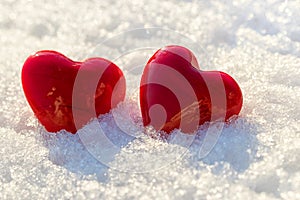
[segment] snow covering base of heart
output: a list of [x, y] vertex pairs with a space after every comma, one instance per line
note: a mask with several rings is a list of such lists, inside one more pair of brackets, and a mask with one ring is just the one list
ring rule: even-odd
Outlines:
[[[0, 44], [0, 135], [0, 199], [153, 199], [300, 199], [300, 125], [300, 78], [299, 64], [300, 60], [300, 5], [298, 1], [254, 1], [248, 0], [227, 2], [219, 1], [210, 2], [204, 1], [124, 1], [51, 1], [3, 0], [0, 4]], [[205, 127], [200, 128], [191, 145], [181, 145], [180, 141], [170, 143], [144, 136], [138, 102], [138, 85], [141, 71], [128, 70], [131, 65], [154, 53], [153, 48], [143, 54], [131, 54], [115, 61], [127, 76], [128, 95], [125, 101], [110, 113], [92, 121], [75, 135], [67, 134], [63, 131], [57, 134], [48, 133], [38, 123], [25, 99], [21, 86], [20, 71], [27, 56], [41, 49], [51, 49], [61, 52], [74, 60], [82, 60], [92, 54], [99, 43], [124, 31], [145, 27], [160, 27], [177, 31], [197, 42], [206, 52], [210, 59], [209, 64], [200, 67], [205, 70], [218, 70], [226, 72], [236, 79], [243, 91], [244, 103], [240, 116], [224, 126], [219, 139], [210, 153], [204, 158], [198, 155], [205, 138]], [[103, 150], [103, 145], [88, 138], [84, 141], [80, 138], [81, 134], [96, 133], [99, 125], [116, 148]], [[133, 48], [139, 44], [121, 37], [103, 46], [103, 52], [115, 55], [122, 43], [131, 44]], [[144, 34], [136, 32], [135, 37], [142, 41], [152, 42]], [[122, 134], [125, 129], [128, 134]], [[147, 129], [150, 134], [153, 130]]]

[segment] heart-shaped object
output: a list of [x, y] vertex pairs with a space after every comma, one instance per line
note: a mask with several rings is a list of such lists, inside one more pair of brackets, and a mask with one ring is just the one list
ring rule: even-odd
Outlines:
[[181, 46], [172, 45], [174, 46], [168, 46], [158, 50], [150, 59], [145, 67], [141, 80], [140, 91], [140, 103], [143, 121], [144, 125], [151, 125], [157, 130], [162, 130], [168, 133], [177, 128], [186, 133], [192, 133], [202, 124], [208, 121], [219, 121], [217, 120], [227, 121], [231, 116], [239, 114], [243, 101], [241, 89], [233, 78], [224, 72], [214, 71], [201, 71], [195, 57], [191, 51]]
[[102, 58], [92, 58], [88, 59], [83, 62], [76, 62], [57, 52], [45, 50], [46, 51], [40, 51], [28, 57], [24, 64], [22, 71], [22, 84], [25, 95], [33, 111], [38, 119], [48, 132], [56, 132], [64, 129], [69, 132], [74, 133], [84, 125], [92, 118], [97, 117], [101, 114], [107, 113], [120, 102], [124, 100], [126, 87], [125, 79], [121, 70], [113, 63]]

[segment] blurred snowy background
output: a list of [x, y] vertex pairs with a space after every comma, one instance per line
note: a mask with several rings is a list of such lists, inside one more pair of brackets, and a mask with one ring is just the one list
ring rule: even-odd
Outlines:
[[[65, 0], [61, 1], [29, 0], [1, 0], [0, 5], [0, 135], [0, 199], [87, 199], [91, 198], [112, 199], [300, 199], [300, 104], [300, 4], [299, 0], [235, 1], [163, 1], [155, 0], [107, 1], [89, 0], [85, 1]], [[187, 153], [165, 168], [149, 173], [139, 173], [121, 172], [116, 168], [123, 169], [134, 168], [141, 153], [148, 159], [162, 156], [173, 158], [175, 144], [170, 144], [147, 137], [133, 140], [129, 136], [120, 136], [111, 121], [110, 113], [99, 121], [111, 134], [111, 138], [117, 145], [122, 146], [121, 151], [113, 155], [109, 168], [99, 162], [88, 152], [78, 136], [64, 133], [54, 134], [45, 132], [38, 124], [23, 94], [20, 76], [23, 63], [30, 54], [42, 49], [54, 49], [75, 60], [82, 60], [93, 52], [98, 43], [123, 31], [144, 27], [161, 27], [175, 30], [198, 42], [201, 47], [205, 49], [211, 60], [210, 65], [205, 68], [224, 71], [232, 75], [240, 85], [244, 95], [244, 105], [239, 118], [226, 125], [218, 142], [212, 152], [202, 160], [197, 155], [203, 139], [200, 129], [196, 139], [190, 148], [178, 147]], [[135, 97], [116, 108], [116, 115], [124, 120], [124, 125], [133, 132], [139, 130], [140, 115]], [[90, 123], [83, 130], [92, 131], [94, 126]], [[130, 79], [128, 85], [129, 90], [135, 86]], [[116, 45], [106, 47], [116, 51]], [[156, 162], [152, 162], [145, 166], [150, 167]]]

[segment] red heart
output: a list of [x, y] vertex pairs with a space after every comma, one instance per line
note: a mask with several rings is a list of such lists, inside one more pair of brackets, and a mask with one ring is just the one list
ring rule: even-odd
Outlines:
[[228, 120], [231, 116], [239, 114], [242, 106], [242, 94], [238, 85], [234, 79], [225, 73], [217, 71], [201, 71], [198, 66], [196, 59], [192, 52], [185, 48], [180, 46], [169, 46], [160, 49], [151, 57], [146, 66], [142, 75], [140, 90], [140, 103], [143, 121], [144, 125], [151, 125], [157, 130], [162, 130], [168, 133], [177, 127], [186, 133], [192, 133], [202, 124], [207, 121], [213, 121], [220, 120], [224, 121]]
[[71, 60], [58, 52], [45, 50], [47, 51], [40, 51], [29, 57], [24, 64], [22, 71], [22, 84], [25, 95], [33, 111], [39, 120], [45, 127], [48, 132], [56, 132], [64, 129], [72, 133], [76, 133], [76, 131], [88, 122], [92, 118], [108, 112], [120, 102], [124, 100], [126, 87], [124, 77], [122, 72], [116, 65], [109, 61], [102, 58], [92, 58], [88, 59], [83, 62], [76, 62]]

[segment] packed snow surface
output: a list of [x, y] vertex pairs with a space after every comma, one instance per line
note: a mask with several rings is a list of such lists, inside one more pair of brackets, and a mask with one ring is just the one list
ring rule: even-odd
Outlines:
[[[300, 4], [299, 0], [235, 1], [198, 1], [194, 0], [178, 1], [141, 0], [121, 1], [113, 0], [107, 1], [89, 0], [85, 1], [65, 0], [1, 0], [0, 5], [0, 108], [0, 199], [215, 199], [300, 199], [300, 43]], [[151, 127], [144, 129], [139, 108], [138, 87], [143, 65], [155, 50], [168, 44], [185, 44], [193, 50], [203, 70], [218, 70], [226, 72], [236, 79], [243, 91], [244, 105], [240, 115], [227, 124], [221, 124], [223, 128], [215, 146], [205, 157], [198, 153], [205, 142], [207, 125], [199, 128], [195, 137], [182, 136], [179, 130], [175, 130], [174, 135], [181, 135], [179, 139], [162, 140], [153, 138], [155, 134]], [[75, 135], [62, 131], [56, 134], [46, 132], [37, 121], [24, 96], [21, 84], [21, 69], [26, 58], [31, 54], [42, 49], [52, 49], [60, 52], [74, 60], [83, 60], [91, 56], [100, 56], [113, 60], [125, 73], [127, 84], [127, 99], [111, 112], [92, 121], [84, 127]], [[112, 145], [102, 144], [103, 140], [93, 140], [93, 136], [99, 132], [99, 125]], [[166, 32], [170, 33], [170, 37], [164, 36]], [[81, 138], [81, 134], [91, 136]]]

